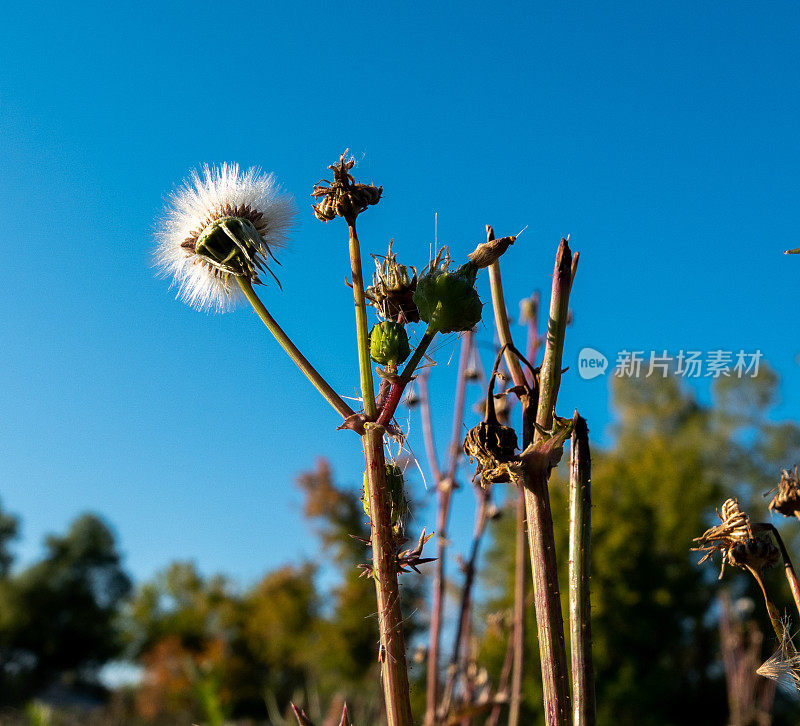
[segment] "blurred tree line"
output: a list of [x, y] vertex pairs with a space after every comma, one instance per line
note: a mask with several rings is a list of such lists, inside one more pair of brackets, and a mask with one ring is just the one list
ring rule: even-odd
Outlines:
[[[88, 514], [75, 521], [64, 536], [49, 536], [42, 561], [15, 571], [9, 547], [17, 533], [18, 521], [6, 512], [0, 513], [0, 704], [17, 708], [56, 689], [108, 701], [98, 673], [112, 659], [128, 659], [142, 668], [141, 682], [116, 694], [123, 706], [97, 723], [221, 724], [234, 719], [286, 724], [288, 700], [300, 701], [321, 724], [347, 700], [356, 725], [380, 723], [374, 584], [356, 568], [369, 554], [359, 537], [366, 538], [369, 530], [357, 489], [337, 485], [328, 464], [322, 461], [297, 480], [304, 497], [304, 516], [314, 524], [334, 586], [321, 588], [316, 564], [287, 565], [269, 573], [243, 592], [223, 576], [204, 577], [191, 563], [173, 563], [151, 581], [134, 588], [124, 571], [111, 531], [98, 517]], [[698, 567], [691, 540], [705, 530], [724, 497], [738, 495], [756, 519], [767, 519], [763, 493], [776, 484], [780, 470], [800, 460], [800, 428], [768, 420], [776, 398], [777, 378], [764, 370], [757, 379], [719, 379], [711, 405], [703, 405], [675, 379], [618, 379], [612, 396], [617, 415], [612, 447], [593, 450], [593, 508], [592, 595], [598, 722], [605, 725], [729, 724], [717, 623], [720, 587], [755, 600], [754, 618], [765, 633], [765, 659], [772, 648], [769, 627], [753, 581], [732, 568], [720, 584], [715, 567]], [[479, 610], [473, 627], [478, 664], [496, 684], [508, 644], [508, 611], [513, 602], [514, 514], [492, 523], [481, 573]], [[538, 655], [534, 623], [528, 617], [523, 724], [542, 723]], [[412, 643], [424, 644], [426, 578], [407, 574], [403, 579], [407, 633]], [[551, 485], [558, 551], [565, 553], [568, 527], [563, 463]], [[413, 665], [413, 702], [419, 718], [424, 708], [424, 665]], [[797, 722], [797, 703], [777, 696], [774, 724]], [[794, 546], [796, 522], [778, 523]], [[780, 571], [772, 575], [773, 592], [786, 592]], [[566, 578], [567, 559], [562, 555], [562, 591]]]

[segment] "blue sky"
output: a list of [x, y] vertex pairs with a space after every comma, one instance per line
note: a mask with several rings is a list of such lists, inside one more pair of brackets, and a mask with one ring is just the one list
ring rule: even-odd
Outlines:
[[[320, 224], [310, 212], [310, 189], [346, 146], [359, 161], [358, 176], [384, 186], [385, 199], [361, 218], [360, 234], [365, 251], [384, 252], [391, 237], [402, 261], [422, 267], [428, 260], [438, 213], [438, 238], [459, 260], [481, 240], [486, 222], [505, 235], [528, 229], [506, 256], [504, 279], [510, 309], [536, 288], [548, 292], [556, 243], [567, 233], [582, 256], [565, 356], [574, 367], [579, 349], [590, 345], [613, 359], [619, 350], [759, 350], [783, 378], [777, 418], [795, 417], [800, 390], [796, 315], [798, 260], [780, 253], [800, 243], [799, 6], [795, 3], [477, 3], [440, 3], [422, 10], [409, 3], [79, 3], [14, 3], [3, 9], [0, 39], [0, 250], [7, 271], [0, 289], [0, 496], [4, 507], [22, 518], [21, 563], [38, 555], [44, 532], [61, 531], [80, 511], [98, 511], [114, 525], [130, 571], [141, 580], [174, 559], [195, 559], [203, 572], [225, 571], [245, 584], [277, 564], [320, 555], [301, 514], [293, 477], [328, 456], [341, 482], [358, 486], [362, 458], [355, 435], [336, 431], [336, 416], [286, 360], [250, 310], [206, 316], [181, 304], [151, 268], [152, 234], [166, 194], [202, 162], [236, 161], [274, 171], [302, 209], [291, 247], [281, 258], [283, 292], [270, 285], [262, 291], [268, 308], [342, 395], [354, 395], [358, 383], [350, 292], [342, 283], [348, 268], [344, 224]], [[583, 381], [572, 370], [563, 383], [560, 412], [580, 407], [600, 443], [608, 441], [608, 376]], [[441, 348], [432, 380], [440, 442], [445, 445], [455, 360], [453, 341]], [[471, 495], [464, 489], [452, 527], [464, 541], [471, 530]], [[421, 455], [418, 419], [411, 417], [410, 445]], [[430, 526], [431, 518], [420, 510], [416, 524]], [[489, 322], [479, 336], [491, 342]]]

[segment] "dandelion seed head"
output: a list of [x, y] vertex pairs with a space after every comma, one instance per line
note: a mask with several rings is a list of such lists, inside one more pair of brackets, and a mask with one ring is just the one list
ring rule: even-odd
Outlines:
[[233, 277], [242, 275], [255, 284], [261, 283], [259, 272], [272, 272], [268, 264], [275, 251], [285, 247], [288, 234], [296, 214], [294, 199], [281, 190], [273, 175], [264, 173], [256, 166], [241, 172], [237, 163], [224, 163], [219, 166], [204, 165], [200, 170], [194, 170], [170, 196], [156, 234], [157, 246], [154, 255], [156, 267], [163, 276], [172, 276], [178, 288], [178, 297], [196, 309], [222, 312], [232, 309], [243, 296]]

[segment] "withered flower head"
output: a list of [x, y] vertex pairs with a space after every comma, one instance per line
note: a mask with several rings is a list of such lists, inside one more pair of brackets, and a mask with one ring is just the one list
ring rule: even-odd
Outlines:
[[499, 423], [495, 410], [494, 391], [494, 384], [503, 350], [500, 350], [488, 386], [485, 417], [483, 421], [468, 431], [462, 448], [471, 461], [477, 460], [476, 475], [481, 474], [481, 484], [507, 482], [512, 481], [513, 465], [519, 461], [516, 451], [518, 444], [516, 432], [511, 428]]
[[373, 276], [373, 285], [367, 288], [365, 292], [367, 298], [376, 309], [379, 315], [385, 319], [396, 321], [401, 315], [407, 323], [414, 323], [420, 320], [419, 312], [413, 300], [414, 293], [417, 287], [417, 271], [415, 267], [410, 267], [414, 274], [409, 276], [409, 268], [397, 262], [396, 255], [392, 250], [393, 241], [390, 241], [387, 255], [381, 259], [373, 254], [376, 270]]
[[345, 218], [348, 222], [354, 222], [357, 216], [369, 206], [377, 204], [381, 198], [382, 188], [355, 182], [354, 177], [349, 173], [355, 164], [355, 160], [346, 158], [347, 150], [341, 155], [339, 162], [328, 167], [333, 172], [334, 178], [332, 182], [323, 179], [315, 186], [312, 194], [313, 198], [321, 199], [318, 204], [312, 205], [317, 218], [326, 222], [331, 220], [338, 216]]
[[770, 503], [769, 508], [770, 511], [776, 511], [785, 516], [800, 516], [800, 478], [798, 478], [798, 467], [795, 466], [793, 472], [786, 470], [782, 470], [781, 479], [777, 488], [777, 493]]
[[274, 251], [284, 246], [296, 212], [292, 198], [282, 192], [274, 177], [253, 167], [242, 173], [237, 164], [223, 164], [218, 167], [203, 166], [200, 171], [194, 171], [171, 196], [156, 235], [158, 244], [155, 254], [156, 265], [162, 273], [172, 275], [179, 287], [178, 296], [197, 309], [223, 311], [231, 308], [241, 296], [239, 286], [231, 281], [231, 277], [245, 277], [253, 284], [261, 283], [260, 272], [270, 271], [268, 261], [274, 258]]
[[723, 503], [721, 510], [716, 511], [722, 523], [708, 529], [702, 536], [695, 539], [699, 546], [691, 549], [706, 552], [698, 564], [705, 562], [716, 552], [720, 552], [722, 556], [722, 563], [720, 575], [721, 580], [726, 562], [743, 569], [750, 569], [760, 572], [776, 563], [779, 558], [779, 550], [768, 538], [755, 536], [748, 514], [740, 509], [738, 499], [730, 498]]

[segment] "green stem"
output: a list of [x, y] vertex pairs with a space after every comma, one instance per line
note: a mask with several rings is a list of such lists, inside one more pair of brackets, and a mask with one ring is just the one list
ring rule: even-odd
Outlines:
[[573, 430], [570, 451], [571, 456], [569, 509], [570, 513], [569, 542], [569, 592], [570, 638], [573, 686], [573, 713], [575, 726], [594, 726], [596, 720], [594, 674], [592, 658], [590, 587], [591, 465], [587, 423], [576, 411], [573, 417]]
[[374, 419], [377, 413], [374, 392], [374, 386], [370, 354], [369, 335], [362, 269], [360, 245], [356, 232], [355, 219], [348, 219], [349, 237], [349, 249], [351, 264], [352, 285], [354, 297], [361, 391], [362, 392], [364, 412], [368, 419]]
[[245, 277], [235, 276], [237, 281], [248, 300], [262, 321], [294, 363], [335, 410], [345, 419], [354, 415], [353, 411], [331, 387], [326, 381], [302, 354], [270, 314], [256, 294], [249, 280]]
[[419, 344], [406, 364], [400, 377], [400, 381], [405, 385], [412, 380], [415, 371], [436, 334], [437, 331], [429, 325], [426, 330]]

